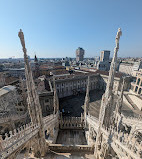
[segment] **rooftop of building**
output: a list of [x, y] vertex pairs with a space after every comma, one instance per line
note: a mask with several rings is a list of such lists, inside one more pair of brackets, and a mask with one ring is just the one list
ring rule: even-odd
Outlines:
[[[105, 71], [99, 70], [92, 68], [81, 68], [81, 70], [83, 70], [87, 72], [90, 72], [94, 74], [99, 74], [109, 76], [109, 71]], [[116, 72], [115, 75], [115, 77], [120, 78], [121, 78], [123, 74], [119, 72]]]
[[[100, 73], [98, 74], [109, 76], [109, 71], [107, 71], [97, 70], [96, 73]], [[116, 72], [115, 75], [115, 77], [120, 78], [124, 75], [123, 74], [119, 72]]]
[[81, 47], [78, 47], [77, 51], [79, 48], [81, 50], [85, 50]]
[[10, 92], [11, 91], [15, 90], [16, 87], [11, 85], [7, 85], [9, 86], [5, 86], [0, 89], [0, 96], [1, 96]]
[[39, 77], [37, 77], [39, 78], [35, 80], [35, 85], [36, 83], [38, 93], [40, 94], [42, 91], [42, 93], [45, 92], [50, 92], [51, 90], [50, 81], [48, 81], [44, 75]]
[[5, 84], [8, 85], [12, 84], [13, 83], [18, 81], [19, 79], [15, 77], [9, 76], [7, 77], [5, 77]]
[[43, 64], [45, 65], [41, 65], [40, 68], [42, 70], [54, 70], [65, 69], [65, 67], [63, 66], [51, 66], [53, 65], [49, 66], [48, 64]]
[[10, 68], [7, 70], [12, 71], [25, 71], [25, 68]]
[[[99, 75], [104, 75], [109, 76], [109, 72], [108, 71], [104, 71], [93, 69], [81, 68], [83, 69], [76, 70], [72, 70], [72, 72], [66, 71], [68, 70], [53, 71], [52, 70], [53, 75], [57, 76], [56, 77], [56, 81], [58, 79], [67, 79], [76, 77], [80, 76], [84, 76]], [[115, 75], [116, 78], [121, 78], [123, 74], [119, 72], [116, 72]]]
[[103, 50], [100, 52], [110, 52], [110, 50]]

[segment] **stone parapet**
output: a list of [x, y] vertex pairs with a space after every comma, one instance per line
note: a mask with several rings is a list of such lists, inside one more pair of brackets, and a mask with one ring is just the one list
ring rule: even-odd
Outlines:
[[60, 121], [60, 128], [63, 129], [82, 129], [84, 125], [83, 124], [82, 118], [80, 117], [63, 117]]
[[[141, 130], [142, 132], [142, 128], [134, 130], [133, 133], [128, 134], [120, 131], [121, 132], [116, 131], [113, 127], [111, 127], [108, 129], [107, 129], [103, 126], [101, 129], [101, 130], [103, 137], [106, 141], [111, 138], [110, 146], [113, 148], [117, 155], [121, 158], [128, 158], [130, 157], [136, 159], [140, 159], [142, 154], [142, 141], [139, 142], [135, 137], [135, 134]], [[89, 125], [90, 123], [91, 127], [93, 127], [96, 132], [98, 131], [98, 119], [90, 115], [87, 115], [87, 121]], [[124, 118], [124, 122], [127, 122], [125, 121], [130, 120], [131, 123], [133, 120], [142, 122], [141, 120], [133, 119], [132, 120], [129, 118]]]
[[[6, 132], [4, 136], [0, 135], [0, 158], [3, 159], [7, 157], [22, 147], [22, 146], [30, 141], [36, 136], [39, 131], [40, 128], [38, 124], [34, 124], [31, 123], [24, 125], [19, 128], [12, 130], [14, 131], [9, 131], [8, 135]], [[50, 128], [56, 124], [58, 120], [59, 115], [58, 113], [54, 115], [52, 114], [48, 116], [43, 118], [44, 127], [45, 129]]]
[[10, 131], [8, 135], [7, 132], [4, 136], [4, 137], [3, 139], [1, 135], [0, 137], [1, 141], [0, 144], [1, 144], [0, 146], [1, 148], [0, 153], [1, 151], [0, 156], [0, 158], [3, 159], [7, 157], [21, 146], [27, 142], [34, 136], [38, 133], [39, 129], [39, 126], [37, 124], [33, 125], [34, 124], [30, 123], [25, 125], [17, 129], [14, 129], [14, 132]]

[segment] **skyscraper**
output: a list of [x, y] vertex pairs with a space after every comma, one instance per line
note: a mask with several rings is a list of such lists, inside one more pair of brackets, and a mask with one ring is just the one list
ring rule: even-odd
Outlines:
[[82, 48], [78, 47], [78, 49], [76, 49], [76, 60], [77, 62], [82, 61], [83, 61], [85, 50]]
[[100, 61], [105, 62], [105, 61], [109, 61], [110, 53], [110, 51], [104, 50], [102, 52], [101, 50], [100, 57]]
[[105, 71], [108, 71], [110, 67], [109, 59], [110, 55], [110, 51], [104, 50], [102, 52], [101, 50], [100, 56], [100, 60], [97, 64], [97, 69]]

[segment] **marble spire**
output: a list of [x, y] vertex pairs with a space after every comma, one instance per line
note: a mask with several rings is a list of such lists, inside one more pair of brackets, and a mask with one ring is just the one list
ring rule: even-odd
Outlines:
[[90, 76], [88, 76], [88, 82], [86, 92], [86, 94], [84, 106], [84, 116], [85, 126], [86, 124], [86, 117], [88, 113], [89, 103], [90, 99], [89, 95], [90, 87]]
[[54, 94], [54, 105], [53, 103], [54, 109], [54, 114], [56, 114], [59, 110], [59, 101], [58, 97], [57, 92], [55, 81], [55, 77], [53, 75], [53, 80]]
[[115, 113], [117, 113], [121, 114], [121, 111], [123, 99], [123, 95], [125, 82], [125, 78], [123, 78], [123, 82], [121, 88], [120, 93], [117, 100], [115, 111]]
[[[119, 43], [120, 37], [122, 34], [121, 29], [119, 28], [115, 39], [116, 45], [114, 49], [114, 53], [110, 68], [109, 75], [108, 79], [105, 93], [102, 98], [100, 111], [99, 118], [99, 123], [98, 132], [97, 132], [95, 148], [94, 152], [96, 159], [98, 155], [98, 147], [101, 143], [100, 141], [101, 129], [104, 121], [106, 122], [104, 123], [106, 127], [108, 127], [110, 122], [111, 117], [111, 113], [113, 104], [112, 95], [114, 80], [115, 73], [116, 69], [117, 55], [119, 48]], [[105, 117], [105, 121], [104, 119]]]
[[42, 112], [39, 100], [39, 97], [36, 90], [35, 85], [33, 78], [32, 73], [28, 59], [27, 52], [27, 48], [26, 50], [25, 44], [24, 35], [21, 29], [18, 35], [20, 39], [24, 54], [25, 68], [26, 83], [27, 87], [28, 101], [28, 108], [31, 119], [31, 122], [34, 124], [38, 124], [40, 128], [39, 130], [37, 142], [37, 149], [35, 149], [35, 152], [37, 152], [37, 154], [44, 155], [46, 151], [45, 140], [45, 135], [43, 121], [42, 116]]
[[116, 69], [117, 58], [117, 54], [119, 49], [119, 43], [120, 37], [122, 34], [122, 32], [120, 28], [119, 28], [115, 39], [116, 47], [114, 49], [114, 53], [110, 68], [109, 75], [106, 88], [105, 94], [105, 98], [108, 99], [109, 99], [110, 95], [112, 95], [113, 86], [115, 73]]

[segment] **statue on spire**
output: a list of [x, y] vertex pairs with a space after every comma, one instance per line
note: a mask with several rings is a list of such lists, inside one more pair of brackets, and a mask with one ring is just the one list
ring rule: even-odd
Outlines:
[[25, 42], [24, 37], [24, 35], [21, 28], [18, 34], [19, 38], [20, 38], [21, 44], [23, 48], [23, 52], [26, 53]]

